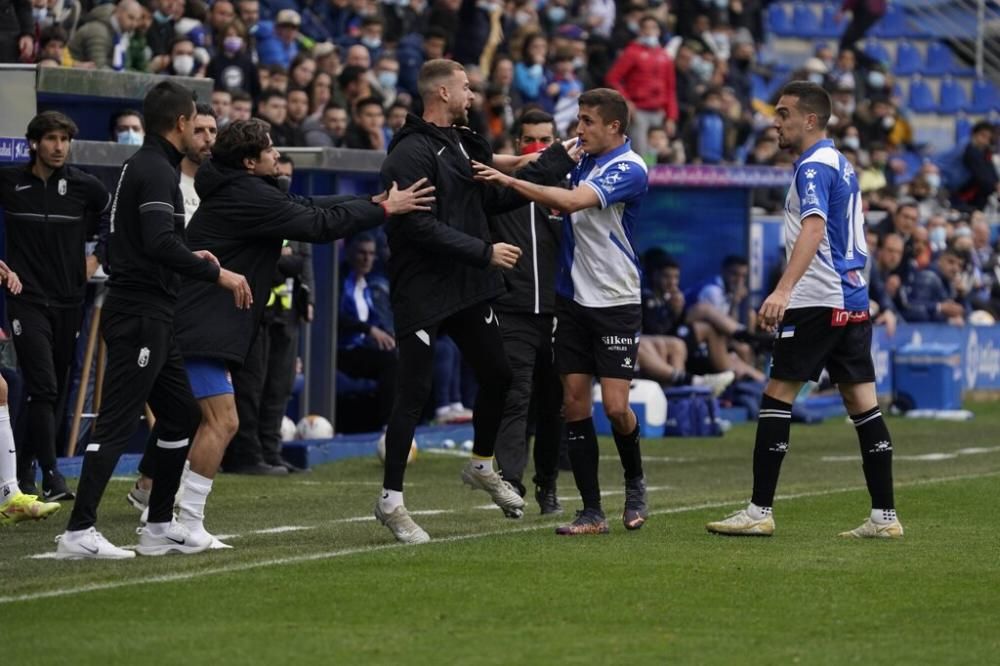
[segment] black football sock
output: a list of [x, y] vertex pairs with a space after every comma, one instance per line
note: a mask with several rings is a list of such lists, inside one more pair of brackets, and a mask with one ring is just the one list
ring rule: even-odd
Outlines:
[[576, 484], [582, 498], [585, 509], [602, 510], [598, 477], [599, 448], [592, 417], [582, 420], [569, 422], [565, 424], [571, 463]]
[[624, 473], [625, 480], [629, 481], [643, 476], [642, 462], [640, 448], [640, 429], [637, 423], [632, 433], [625, 435], [613, 431], [614, 438]]
[[881, 413], [877, 406], [865, 412], [851, 417], [858, 436], [862, 457], [863, 469], [868, 489], [871, 496], [873, 510], [894, 511], [894, 503], [892, 473], [892, 444], [890, 434]]
[[791, 404], [783, 402], [765, 394], [762, 398], [758, 421], [753, 459], [753, 469], [754, 475], [752, 503], [760, 507], [772, 507], [781, 465], [787, 451], [789, 438], [791, 418]]

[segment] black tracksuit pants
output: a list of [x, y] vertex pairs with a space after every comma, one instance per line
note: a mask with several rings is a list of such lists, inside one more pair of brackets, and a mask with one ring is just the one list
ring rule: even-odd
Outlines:
[[52, 307], [15, 298], [7, 298], [8, 314], [20, 371], [24, 379], [27, 404], [27, 439], [19, 446], [18, 457], [21, 468], [27, 468], [35, 458], [44, 471], [55, 469], [58, 451], [56, 441], [60, 423], [60, 405], [64, 406], [68, 377], [73, 362], [82, 314], [80, 307]]
[[151, 461], [154, 483], [149, 505], [149, 522], [170, 522], [175, 498], [190, 442], [201, 420], [200, 408], [192, 393], [181, 355], [175, 339], [171, 322], [113, 311], [105, 311], [102, 323], [102, 333], [107, 346], [107, 363], [103, 386], [103, 402], [85, 456], [68, 530], [81, 530], [95, 525], [98, 505], [120, 457], [137, 427], [147, 402], [157, 419], [146, 457]]
[[534, 404], [536, 416], [535, 441], [533, 453], [535, 468], [534, 484], [548, 485], [554, 482], [558, 474], [559, 449], [562, 431], [562, 389], [560, 379], [554, 368], [552, 343], [553, 329], [553, 315], [501, 312], [501, 328], [504, 346], [511, 370], [512, 378], [496, 442], [496, 460], [505, 480], [523, 491], [523, 475], [527, 465], [529, 446], [527, 432], [530, 409]]
[[484, 301], [453, 314], [443, 321], [398, 338], [399, 363], [397, 377], [397, 392], [386, 434], [386, 457], [384, 483], [386, 489], [402, 491], [407, 458], [414, 433], [431, 391], [435, 342], [438, 335], [447, 334], [455, 341], [467, 363], [472, 367], [480, 387], [474, 409], [474, 455], [486, 457], [492, 456], [512, 374], [504, 350], [499, 320], [489, 304]]

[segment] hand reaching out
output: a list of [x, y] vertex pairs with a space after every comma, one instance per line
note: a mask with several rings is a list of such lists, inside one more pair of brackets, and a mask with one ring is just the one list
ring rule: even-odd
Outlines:
[[433, 194], [436, 188], [432, 185], [425, 185], [428, 178], [422, 178], [405, 189], [400, 190], [396, 182], [392, 184], [382, 205], [383, 205], [388, 215], [400, 215], [415, 211], [429, 211], [435, 200]]

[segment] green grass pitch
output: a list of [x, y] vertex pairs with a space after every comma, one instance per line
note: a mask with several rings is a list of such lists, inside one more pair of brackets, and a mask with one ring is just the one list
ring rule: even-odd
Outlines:
[[[369, 516], [382, 476], [376, 459], [349, 460], [286, 479], [220, 477], [208, 506], [208, 528], [228, 537], [235, 550], [118, 562], [64, 562], [30, 557], [52, 551], [69, 507], [49, 521], [0, 530], [0, 660], [5, 664], [259, 664], [994, 664], [1000, 649], [1000, 569], [995, 506], [1000, 475], [1000, 406], [983, 405], [972, 422], [954, 423], [890, 419], [896, 454], [897, 505], [907, 536], [896, 543], [840, 540], [836, 533], [859, 525], [869, 510], [853, 427], [838, 418], [819, 426], [794, 426], [775, 508], [777, 531], [772, 539], [730, 539], [706, 534], [703, 524], [740, 507], [749, 495], [753, 425], [737, 426], [724, 439], [644, 440], [652, 516], [643, 530], [628, 534], [621, 525], [622, 484], [613, 444], [602, 441], [602, 480], [612, 534], [600, 537], [557, 537], [552, 530], [559, 520], [539, 516], [532, 500], [522, 521], [506, 520], [486, 497], [460, 486], [461, 457], [424, 451], [408, 472], [407, 505], [435, 540], [426, 546], [400, 547]], [[123, 500], [129, 483], [117, 479], [106, 493], [98, 527], [114, 544], [135, 544], [137, 515]], [[569, 517], [579, 505], [570, 474], [562, 475], [559, 488]]]

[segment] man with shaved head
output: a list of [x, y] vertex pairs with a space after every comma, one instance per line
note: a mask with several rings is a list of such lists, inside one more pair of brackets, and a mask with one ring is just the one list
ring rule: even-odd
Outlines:
[[87, 22], [76, 31], [68, 46], [71, 56], [78, 62], [91, 62], [98, 68], [123, 69], [130, 36], [140, 23], [143, 10], [137, 0], [121, 0], [118, 5], [107, 4], [98, 6], [87, 15]]

